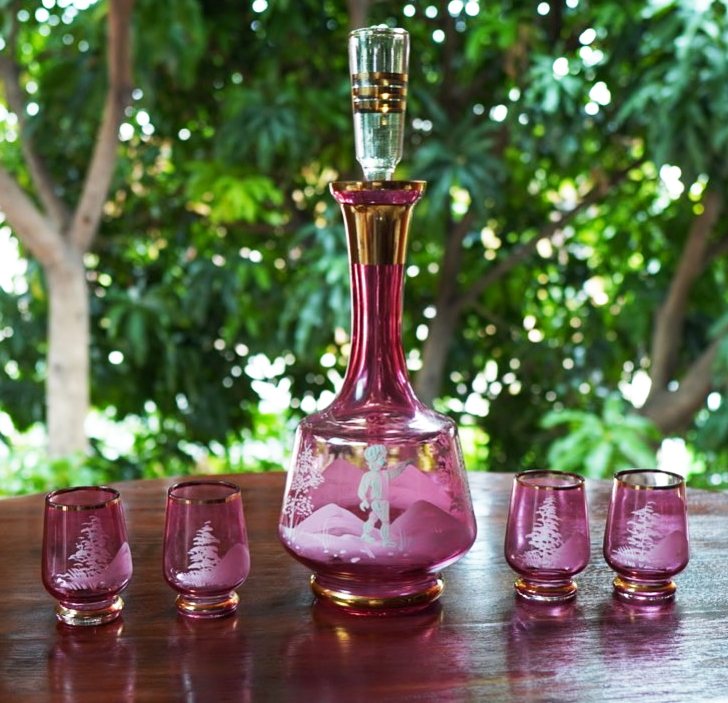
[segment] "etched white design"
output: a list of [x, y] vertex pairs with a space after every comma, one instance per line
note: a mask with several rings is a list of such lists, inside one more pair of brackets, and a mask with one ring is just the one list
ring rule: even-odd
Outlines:
[[309, 492], [323, 483], [324, 478], [320, 468], [319, 461], [311, 445], [306, 444], [299, 455], [292, 479], [291, 487], [287, 494], [287, 498], [283, 511], [288, 520], [288, 524], [292, 527], [295, 517], [305, 518], [313, 512], [313, 504], [310, 497]]
[[81, 526], [79, 538], [74, 547], [75, 551], [67, 559], [72, 564], [66, 572], [56, 577], [56, 583], [60, 587], [72, 590], [83, 590], [104, 588], [125, 577], [131, 570], [131, 557], [128, 545], [126, 541], [112, 558], [108, 538], [102, 528], [100, 519], [94, 515]]
[[221, 560], [218, 551], [219, 540], [214, 535], [214, 531], [208, 519], [197, 531], [193, 540], [193, 547], [188, 551], [189, 561], [189, 571], [179, 573], [176, 578], [185, 585], [194, 586], [202, 586], [210, 583]]
[[418, 500], [391, 522], [389, 539], [396, 543], [396, 547], [386, 546], [379, 540], [369, 542], [362, 539], [364, 522], [357, 514], [333, 503], [326, 504], [300, 523], [297, 528], [281, 527], [280, 534], [285, 543], [289, 545], [301, 556], [309, 559], [339, 564], [344, 563], [370, 565], [373, 561], [380, 565], [395, 565], [401, 568], [405, 564], [436, 564], [451, 560], [453, 555], [472, 544], [473, 534], [470, 528], [440, 508], [425, 500]]
[[537, 568], [548, 568], [556, 565], [556, 558], [559, 548], [565, 543], [559, 528], [560, 519], [556, 512], [556, 498], [550, 494], [536, 511], [537, 517], [533, 526], [533, 531], [525, 536], [531, 549], [523, 553], [523, 560], [526, 566]]
[[176, 580], [182, 585], [190, 588], [201, 587], [219, 586], [231, 587], [245, 579], [249, 566], [249, 555], [246, 547], [242, 542], [238, 542], [232, 546], [224, 556], [220, 555], [218, 549], [220, 541], [215, 535], [211, 523], [208, 519], [196, 532], [192, 542], [192, 546], [187, 553], [189, 559], [187, 572], [176, 573]]
[[650, 562], [650, 555], [659, 544], [661, 539], [665, 536], [665, 532], [661, 525], [661, 515], [655, 511], [655, 503], [649, 500], [643, 508], [631, 512], [632, 519], [627, 521], [627, 536], [626, 544], [617, 548], [614, 553], [615, 559], [625, 566], [644, 568]]
[[[366, 520], [371, 516], [368, 511], [362, 511], [357, 491], [366, 472], [361, 467], [338, 457], [324, 472], [326, 480], [314, 493], [314, 511], [292, 527], [281, 521], [279, 535], [283, 543], [297, 555], [314, 561], [335, 564], [348, 564], [354, 569], [368, 569], [372, 563], [395, 566], [400, 569], [407, 565], [436, 565], [439, 569], [454, 561], [462, 551], [470, 547], [475, 535], [472, 523], [459, 520], [450, 513], [450, 498], [446, 491], [433, 491], [433, 477], [420, 470], [414, 460], [406, 467], [395, 483], [389, 486], [390, 524], [388, 539], [396, 546], [385, 546], [376, 527], [372, 530], [373, 541], [365, 541], [362, 537]], [[352, 497], [357, 500], [352, 504], [348, 501]]]
[[436, 459], [438, 473], [445, 478], [447, 493], [450, 499], [449, 512], [454, 513], [459, 512], [464, 513], [469, 510], [469, 486], [466, 476], [465, 468], [462, 462], [461, 452], [457, 436], [453, 438], [443, 432], [438, 435], [432, 446], [433, 455]]
[[392, 467], [386, 468], [387, 456], [387, 450], [384, 445], [379, 444], [366, 447], [364, 454], [368, 470], [361, 479], [357, 493], [362, 511], [369, 511], [368, 518], [364, 524], [361, 539], [366, 542], [376, 542], [372, 532], [378, 522], [380, 526], [379, 530], [380, 540], [384, 546], [393, 547], [397, 545], [390, 537], [390, 514], [389, 485], [391, 481], [398, 477], [412, 461], [402, 462]]

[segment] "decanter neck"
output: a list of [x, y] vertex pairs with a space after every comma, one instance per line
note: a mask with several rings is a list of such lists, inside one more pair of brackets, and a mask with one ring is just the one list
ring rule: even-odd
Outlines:
[[393, 407], [404, 408], [419, 404], [410, 385], [401, 339], [402, 308], [406, 249], [412, 210], [424, 191], [424, 182], [368, 182], [364, 183], [334, 183], [330, 189], [342, 208], [348, 239], [351, 274], [352, 308], [351, 353], [344, 383], [335, 403], [339, 407]]
[[407, 243], [413, 207], [425, 191], [425, 181], [374, 181], [370, 182], [338, 182], [330, 184], [331, 192], [341, 207], [345, 223], [351, 264], [405, 264]]

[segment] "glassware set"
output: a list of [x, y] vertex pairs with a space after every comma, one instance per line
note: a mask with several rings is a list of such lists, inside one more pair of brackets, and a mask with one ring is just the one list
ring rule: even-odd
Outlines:
[[[689, 544], [685, 480], [677, 474], [659, 470], [631, 469], [618, 472], [614, 477], [603, 542], [603, 554], [606, 562], [617, 575], [613, 581], [614, 594], [621, 600], [634, 603], [660, 603], [673, 598], [677, 588], [673, 578], [688, 566]], [[554, 471], [525, 471], [514, 477], [507, 521], [504, 549], [506, 561], [519, 576], [514, 585], [517, 594], [528, 601], [552, 603], [570, 600], [577, 595], [577, 585], [574, 579], [588, 564], [590, 553], [589, 528], [584, 479], [576, 474]]]
[[[107, 624], [119, 618], [124, 605], [120, 594], [132, 578], [132, 560], [120, 495], [115, 489], [103, 486], [90, 486], [57, 490], [48, 494], [45, 501], [42, 555], [42, 578], [45, 589], [56, 599], [56, 617], [63, 624], [75, 626], [91, 626]], [[163, 574], [168, 584], [179, 594], [176, 600], [177, 611], [188, 617], [199, 619], [219, 617], [234, 613], [240, 599], [235, 591], [247, 578], [250, 568], [249, 550], [240, 488], [233, 483], [209, 479], [197, 479], [176, 484], [168, 489], [163, 544]]]
[[[42, 578], [45, 589], [56, 599], [56, 618], [67, 625], [92, 626], [113, 622], [124, 608], [120, 594], [132, 577], [132, 561], [120, 494], [114, 489], [102, 485], [55, 490], [45, 498], [42, 556]], [[243, 584], [250, 571], [250, 557], [240, 487], [229, 481], [194, 479], [173, 485], [167, 492], [163, 546], [163, 575], [170, 587], [179, 593], [175, 603], [179, 614], [195, 619], [216, 618], [234, 613], [240, 601], [236, 589]], [[660, 470], [632, 469], [618, 472], [613, 480], [603, 542], [603, 558], [616, 575], [612, 583], [617, 599], [638, 604], [656, 604], [671, 600], [676, 592], [675, 576], [685, 569], [690, 559], [685, 481], [680, 475]], [[577, 594], [576, 576], [586, 568], [590, 557], [590, 531], [584, 478], [575, 474], [550, 470], [525, 471], [514, 476], [506, 524], [503, 556], [518, 576], [513, 588], [527, 602], [553, 604], [571, 601]], [[360, 603], [314, 592], [323, 601], [353, 612], [402, 612], [422, 609], [436, 598], [413, 596], [408, 583], [391, 581], [380, 591], [390, 607], [375, 602], [368, 610]]]
[[[401, 338], [406, 251], [413, 209], [424, 193], [425, 182], [391, 180], [402, 153], [408, 78], [409, 36], [405, 30], [378, 26], [353, 31], [348, 38], [356, 157], [363, 169], [364, 181], [331, 183], [331, 194], [341, 207], [348, 244], [352, 303], [350, 359], [342, 386], [329, 407], [304, 419], [297, 429], [277, 531], [284, 550], [312, 571], [310, 583], [315, 597], [346, 612], [384, 614], [422, 610], [438, 599], [443, 589], [442, 570], [466, 555], [476, 539], [476, 525], [456, 423], [420, 402], [410, 383]], [[120, 594], [131, 578], [132, 564], [119, 493], [109, 487], [87, 487], [55, 491], [46, 496], [42, 582], [57, 602], [57, 618], [70, 625], [104, 624], [117, 618], [123, 606]], [[162, 573], [177, 594], [177, 611], [189, 618], [219, 617], [235, 612], [239, 599], [235, 590], [247, 578], [250, 562], [240, 489], [229, 482], [198, 479], [174, 485], [167, 492]], [[543, 470], [519, 473], [513, 483], [505, 540], [505, 560], [518, 575], [515, 591], [528, 602], [562, 603], [572, 600], [578, 591], [574, 578], [589, 564], [590, 538], [584, 478], [574, 474]], [[615, 476], [604, 541], [604, 557], [617, 575], [613, 582], [616, 595], [631, 602], [659, 602], [675, 596], [673, 577], [687, 566], [689, 552], [684, 480], [663, 471], [630, 470]]]
[[[352, 613], [382, 614], [423, 609], [440, 597], [443, 586], [440, 572], [466, 554], [476, 538], [476, 526], [455, 423], [419, 402], [410, 384], [401, 339], [404, 269], [412, 210], [425, 191], [425, 182], [391, 180], [402, 153], [408, 80], [409, 36], [405, 30], [379, 26], [352, 31], [348, 37], [355, 153], [363, 171], [364, 181], [331, 183], [330, 192], [341, 207], [348, 244], [351, 290], [351, 351], [344, 381], [330, 406], [303, 419], [297, 429], [279, 524], [279, 537], [285, 550], [312, 572], [310, 585], [317, 598]], [[514, 588], [527, 601], [557, 603], [572, 600], [578, 591], [574, 577], [587, 566], [591, 550], [584, 478], [555, 470], [520, 473], [514, 481], [505, 540], [505, 560], [519, 575]], [[653, 602], [671, 598], [676, 590], [672, 577], [687, 565], [688, 545], [684, 480], [666, 472], [636, 470], [621, 473], [615, 478], [604, 546], [605, 559], [616, 572], [614, 592], [625, 600]]]

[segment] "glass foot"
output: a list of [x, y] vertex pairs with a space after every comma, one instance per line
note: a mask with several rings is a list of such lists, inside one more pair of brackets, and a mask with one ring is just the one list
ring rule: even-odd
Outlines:
[[520, 578], [515, 581], [514, 586], [516, 591], [519, 596], [529, 601], [537, 602], [554, 603], [562, 602], [571, 600], [576, 597], [578, 589], [577, 583], [572, 580], [565, 582], [550, 583], [529, 581], [523, 578]]
[[183, 616], [201, 619], [223, 617], [232, 614], [237, 608], [239, 601], [239, 595], [234, 591], [226, 595], [214, 597], [197, 597], [189, 595], [178, 595], [175, 602], [178, 610]]
[[444, 590], [444, 582], [440, 576], [436, 576], [424, 582], [402, 586], [394, 586], [384, 587], [377, 585], [367, 589], [367, 585], [345, 583], [341, 585], [323, 580], [320, 576], [313, 575], [310, 582], [311, 588], [316, 597], [342, 609], [355, 614], [371, 614], [376, 615], [399, 614], [419, 611], [427, 607], [438, 599]]
[[646, 581], [634, 581], [618, 575], [613, 582], [614, 591], [616, 596], [623, 600], [632, 602], [643, 603], [656, 603], [670, 600], [674, 598], [677, 588], [676, 584], [673, 580], [652, 582]]
[[95, 626], [107, 624], [117, 619], [121, 613], [124, 604], [122, 598], [118, 595], [112, 599], [97, 605], [85, 605], [58, 602], [56, 608], [56, 618], [64, 624], [72, 626]]

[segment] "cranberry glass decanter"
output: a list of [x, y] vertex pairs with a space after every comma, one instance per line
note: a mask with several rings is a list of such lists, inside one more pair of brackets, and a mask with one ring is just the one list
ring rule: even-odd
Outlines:
[[471, 548], [477, 531], [455, 422], [420, 403], [410, 385], [400, 337], [406, 248], [413, 207], [423, 194], [425, 183], [388, 180], [401, 154], [407, 74], [408, 34], [402, 30], [377, 27], [353, 32], [350, 39], [354, 117], [358, 159], [364, 168], [365, 181], [332, 183], [331, 192], [342, 208], [348, 240], [352, 297], [351, 353], [343, 385], [331, 406], [304, 419], [297, 431], [279, 525], [279, 535], [285, 549], [313, 572], [310, 583], [315, 596], [350, 611], [360, 613], [388, 613], [421, 609], [438, 598], [444, 587], [440, 571], [460, 558]]

